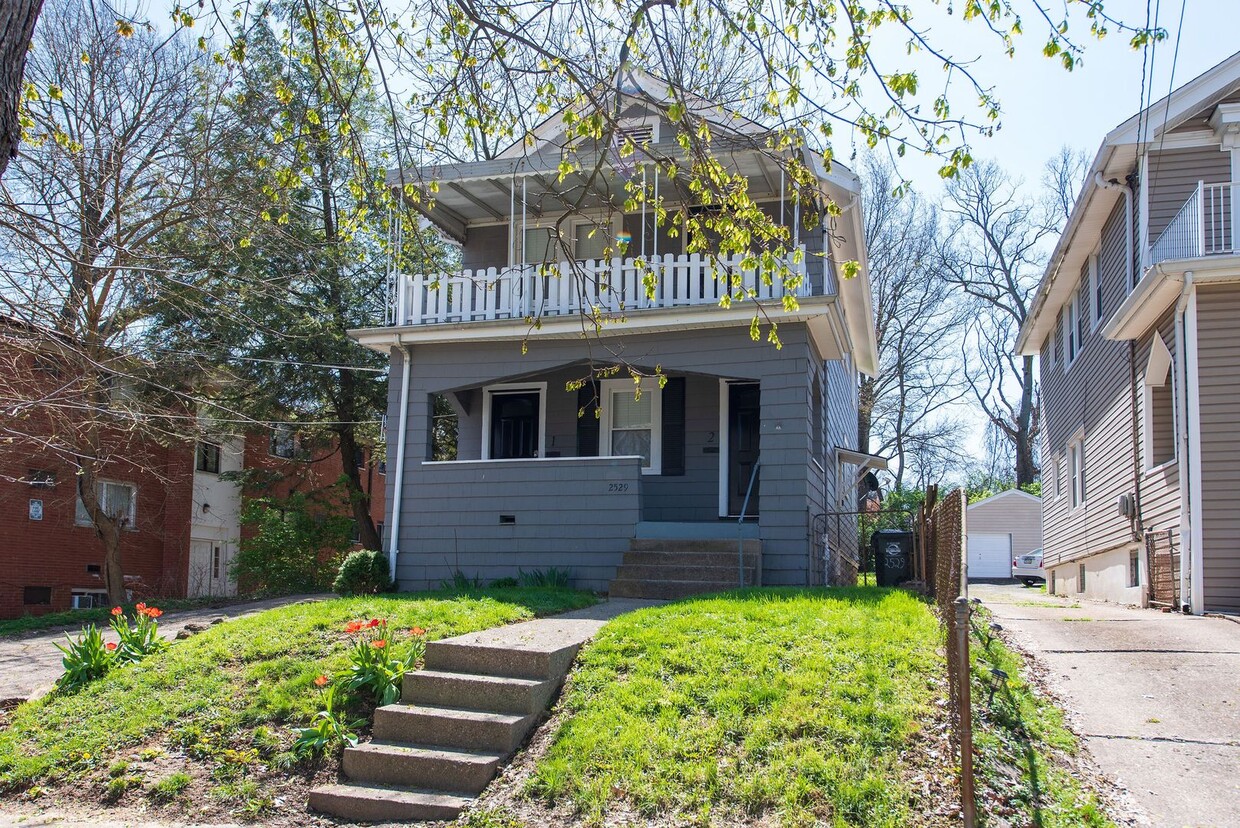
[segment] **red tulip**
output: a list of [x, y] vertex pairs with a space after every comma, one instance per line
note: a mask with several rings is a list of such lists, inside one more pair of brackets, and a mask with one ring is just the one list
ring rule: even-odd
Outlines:
[[376, 649], [381, 649], [385, 648], [387, 643], [386, 640], [379, 639], [371, 642], [371, 646]]

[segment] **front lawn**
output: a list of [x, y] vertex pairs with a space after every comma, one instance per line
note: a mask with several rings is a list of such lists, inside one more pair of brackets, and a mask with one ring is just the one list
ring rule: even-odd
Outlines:
[[[213, 777], [235, 786], [260, 765], [278, 764], [278, 754], [289, 742], [287, 725], [303, 725], [322, 703], [312, 683], [319, 674], [334, 675], [346, 665], [349, 642], [342, 625], [355, 618], [385, 618], [394, 632], [418, 626], [433, 640], [586, 606], [597, 600], [590, 594], [556, 588], [491, 589], [469, 594], [430, 593], [334, 599], [290, 605], [217, 625], [131, 667], [122, 667], [75, 693], [56, 693], [17, 708], [0, 734], [0, 792], [74, 781], [81, 778], [91, 781], [109, 770], [108, 794], [155, 782], [129, 767], [136, 756], [187, 755], [211, 770]], [[153, 801], [169, 792], [147, 789]], [[243, 792], [253, 802], [252, 785]]]
[[941, 688], [940, 634], [929, 606], [909, 593], [872, 588], [824, 590], [754, 589], [646, 609], [614, 619], [582, 653], [565, 700], [567, 718], [525, 785], [525, 794], [555, 806], [570, 802], [583, 821], [601, 824], [613, 810], [634, 810], [643, 817], [668, 822], [857, 826], [875, 828], [917, 825], [906, 757]]

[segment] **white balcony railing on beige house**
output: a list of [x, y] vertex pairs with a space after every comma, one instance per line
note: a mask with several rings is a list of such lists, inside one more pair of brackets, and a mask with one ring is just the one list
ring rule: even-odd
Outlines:
[[1150, 248], [1148, 264], [1153, 265], [1159, 262], [1208, 256], [1235, 254], [1240, 247], [1237, 243], [1237, 231], [1240, 227], [1235, 214], [1238, 183], [1207, 184], [1199, 181], [1197, 188]]
[[[759, 269], [742, 267], [744, 256], [716, 257], [699, 254], [583, 261], [491, 268], [448, 274], [394, 274], [389, 302], [388, 325], [408, 326], [493, 320], [538, 318], [587, 313], [617, 314], [643, 310], [719, 304], [725, 296], [743, 294], [761, 301], [781, 301], [786, 294], [803, 297], [831, 292], [829, 272], [820, 258], [807, 263], [803, 247], [800, 256], [787, 258], [788, 271], [802, 280], [793, 288], [786, 287], [781, 273], [772, 274], [769, 284]], [[648, 295], [647, 283], [654, 285], [653, 295]]]

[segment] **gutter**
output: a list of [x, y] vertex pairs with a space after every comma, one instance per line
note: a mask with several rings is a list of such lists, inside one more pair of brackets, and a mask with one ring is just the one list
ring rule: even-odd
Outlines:
[[408, 428], [409, 389], [411, 378], [412, 349], [408, 346], [402, 346], [403, 357], [402, 383], [398, 424], [399, 430], [395, 469], [396, 473], [392, 503], [391, 519], [389, 523], [389, 570], [393, 582], [397, 582], [397, 560], [399, 549], [400, 520], [403, 503], [403, 488], [407, 433]]

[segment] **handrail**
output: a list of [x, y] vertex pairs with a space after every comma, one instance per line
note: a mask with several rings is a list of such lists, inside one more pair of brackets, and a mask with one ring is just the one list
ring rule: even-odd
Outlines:
[[1199, 180], [1195, 189], [1149, 248], [1147, 255], [1147, 265], [1153, 265], [1165, 261], [1234, 253], [1240, 246], [1237, 242], [1239, 235], [1236, 220], [1238, 216], [1236, 196], [1240, 194], [1240, 183], [1232, 182], [1209, 184]]
[[743, 523], [754, 485], [756, 481], [760, 467], [760, 456], [754, 464], [750, 479], [738, 518], [738, 575], [740, 588], [745, 587], [744, 566], [744, 546]]

